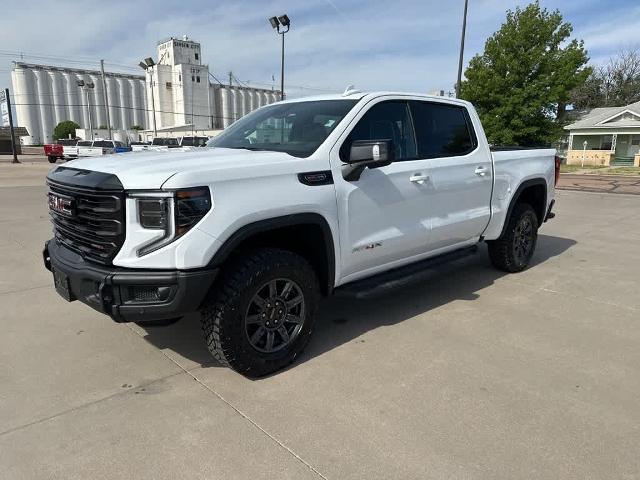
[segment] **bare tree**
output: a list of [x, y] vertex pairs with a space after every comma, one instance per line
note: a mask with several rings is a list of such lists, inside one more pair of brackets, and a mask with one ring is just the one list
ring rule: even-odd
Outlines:
[[623, 49], [617, 56], [610, 58], [607, 64], [594, 68], [592, 74], [583, 85], [572, 92], [571, 100], [575, 108], [583, 110], [599, 107], [622, 106], [635, 102], [640, 101], [640, 48]]

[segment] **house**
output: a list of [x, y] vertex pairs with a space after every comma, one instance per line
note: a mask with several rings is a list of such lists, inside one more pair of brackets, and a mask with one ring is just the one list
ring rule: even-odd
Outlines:
[[629, 165], [640, 166], [640, 101], [623, 107], [614, 107], [596, 108], [576, 122], [564, 127], [569, 133], [569, 142], [567, 156], [567, 164], [601, 165]]

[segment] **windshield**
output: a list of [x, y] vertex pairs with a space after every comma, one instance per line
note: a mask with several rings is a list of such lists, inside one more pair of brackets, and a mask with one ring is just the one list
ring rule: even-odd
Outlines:
[[207, 142], [207, 146], [212, 147], [254, 150], [262, 150], [284, 152], [297, 157], [308, 157], [320, 146], [331, 132], [359, 100], [332, 100], [297, 102], [278, 104], [262, 108], [240, 119], [216, 137]]

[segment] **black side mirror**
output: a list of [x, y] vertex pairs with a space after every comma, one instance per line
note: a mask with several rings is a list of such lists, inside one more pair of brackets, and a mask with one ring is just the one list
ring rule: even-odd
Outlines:
[[345, 180], [352, 181], [358, 180], [366, 167], [371, 168], [377, 168], [391, 164], [395, 158], [394, 144], [392, 140], [357, 140], [352, 143], [347, 162], [349, 165], [343, 169], [343, 176]]

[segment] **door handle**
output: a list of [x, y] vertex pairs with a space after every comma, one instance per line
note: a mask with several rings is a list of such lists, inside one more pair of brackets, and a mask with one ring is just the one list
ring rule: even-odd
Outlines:
[[481, 166], [478, 166], [475, 170], [475, 174], [481, 176], [485, 176], [487, 172], [485, 167]]
[[429, 176], [420, 173], [416, 173], [410, 177], [410, 181], [417, 184], [421, 185], [425, 183], [425, 181], [429, 180]]

